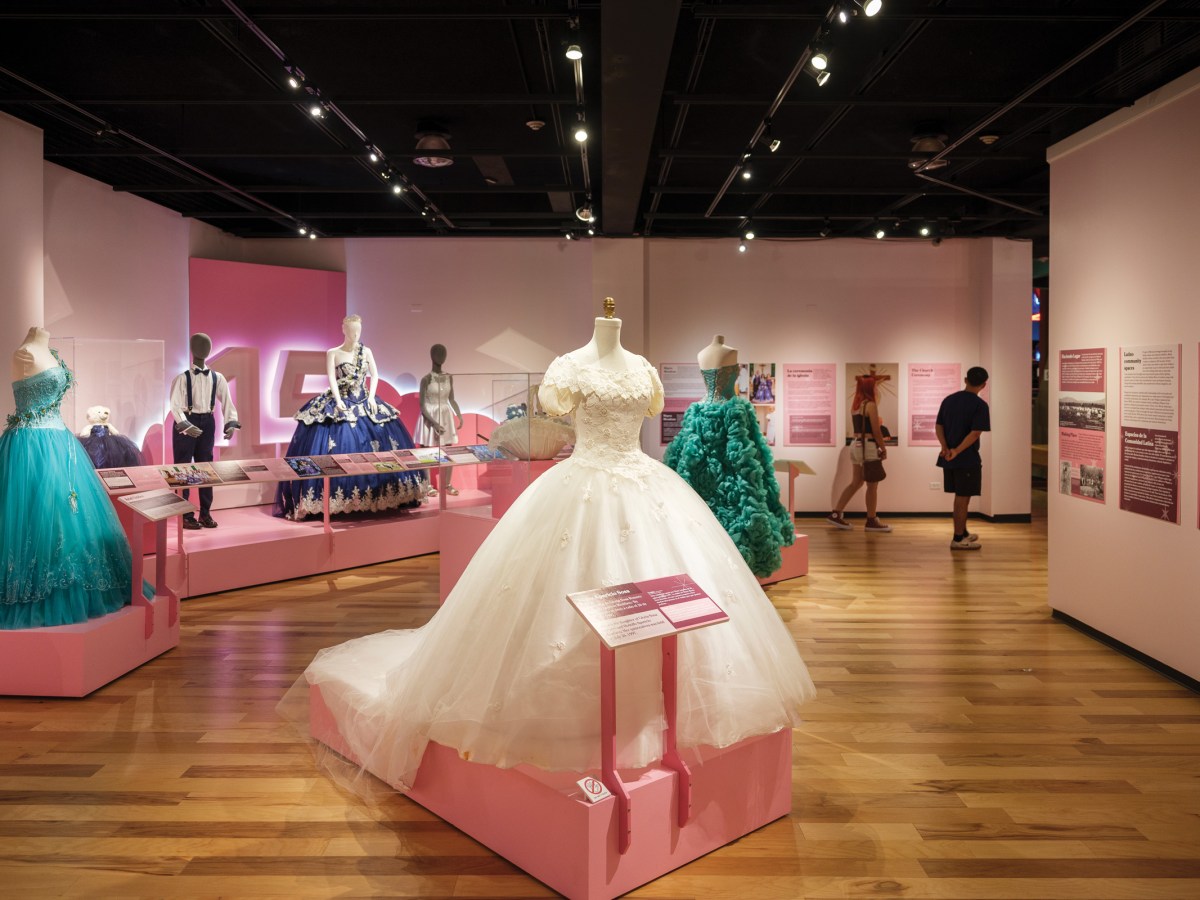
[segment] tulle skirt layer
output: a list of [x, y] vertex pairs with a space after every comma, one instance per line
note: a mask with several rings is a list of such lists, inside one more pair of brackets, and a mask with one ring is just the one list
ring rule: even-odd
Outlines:
[[767, 577], [782, 565], [781, 547], [794, 544], [794, 525], [791, 514], [781, 502], [771, 452], [760, 432], [753, 407], [739, 397], [722, 402], [700, 402], [692, 404], [685, 413], [681, 429], [664, 454], [664, 463], [677, 472], [704, 500], [731, 537], [751, 570], [759, 577]]
[[[413, 448], [413, 441], [394, 408], [382, 401], [378, 402], [380, 422], [372, 418], [361, 399], [350, 407], [362, 413], [352, 420], [346, 420], [343, 414], [310, 423], [299, 421], [286, 453], [289, 457], [386, 451]], [[380, 512], [417, 506], [428, 492], [428, 477], [422, 472], [397, 472], [334, 478], [330, 480], [330, 509], [332, 514], [359, 512]], [[279, 484], [276, 495], [276, 515], [297, 519], [323, 514], [323, 482], [320, 478]], [[310, 405], [326, 402], [320, 394], [297, 414], [299, 418]]]
[[76, 436], [63, 426], [39, 428], [13, 428], [0, 435], [0, 629], [16, 629], [69, 624], [112, 613], [130, 602], [131, 551], [115, 512]]
[[79, 438], [92, 465], [97, 469], [139, 466], [144, 464], [142, 455], [138, 447], [129, 438], [122, 435], [105, 434], [103, 435], [90, 435]]
[[[673, 471], [640, 454], [630, 454], [630, 465], [594, 465], [574, 457], [554, 467], [526, 490], [482, 545], [437, 616], [420, 630], [382, 632], [322, 651], [306, 671], [308, 682], [319, 686], [355, 757], [400, 790], [411, 786], [428, 740], [456, 748], [466, 758], [504, 768], [526, 762], [545, 769], [586, 771], [600, 765], [598, 640], [565, 598], [572, 592], [686, 572], [728, 612], [731, 621], [680, 636], [678, 719], [681, 746], [721, 746], [797, 724], [797, 707], [814, 693], [812, 683], [788, 631], [730, 539], [700, 499]], [[628, 768], [660, 759], [664, 726], [658, 641], [618, 649], [618, 763]]]

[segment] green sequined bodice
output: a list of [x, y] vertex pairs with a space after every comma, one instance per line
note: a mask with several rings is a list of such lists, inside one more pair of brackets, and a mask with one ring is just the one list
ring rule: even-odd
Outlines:
[[42, 371], [13, 383], [13, 391], [16, 408], [16, 413], [8, 417], [7, 424], [11, 427], [65, 428], [60, 413], [60, 405], [63, 397], [72, 384], [73, 376], [60, 359], [58, 366]]
[[701, 369], [706, 388], [705, 402], [722, 402], [733, 397], [735, 392], [737, 379], [740, 367], [738, 363], [714, 369]]

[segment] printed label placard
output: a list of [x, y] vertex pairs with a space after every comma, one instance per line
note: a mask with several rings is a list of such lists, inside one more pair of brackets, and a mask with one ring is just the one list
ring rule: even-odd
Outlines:
[[567, 594], [567, 598], [609, 649], [649, 639], [728, 621], [728, 615], [686, 574]]

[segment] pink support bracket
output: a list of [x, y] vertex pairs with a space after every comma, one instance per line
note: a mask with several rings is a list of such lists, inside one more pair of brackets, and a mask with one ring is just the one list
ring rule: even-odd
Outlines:
[[601, 737], [602, 779], [605, 785], [614, 796], [617, 805], [618, 819], [618, 850], [621, 855], [628, 851], [631, 841], [631, 798], [615, 769], [616, 717], [616, 678], [615, 651], [602, 644], [600, 649], [601, 699]]
[[[615, 760], [616, 728], [616, 652], [601, 643], [600, 651], [601, 693], [601, 737], [602, 781], [616, 799], [618, 815], [618, 852], [625, 855], [631, 845], [631, 797], [616, 771]], [[691, 816], [692, 774], [677, 749], [677, 679], [678, 635], [669, 635], [661, 639], [662, 663], [661, 675], [666, 725], [662, 766], [676, 773], [677, 792], [676, 807], [678, 826], [685, 827]]]
[[326, 535], [332, 536], [332, 530], [330, 516], [330, 478], [327, 476], [323, 478], [323, 496], [322, 501], [323, 523], [323, 530]]
[[662, 684], [666, 725], [662, 766], [677, 772], [677, 820], [680, 827], [686, 825], [691, 815], [692, 773], [678, 752], [677, 741], [677, 679], [678, 635], [671, 635], [661, 638], [662, 656]]

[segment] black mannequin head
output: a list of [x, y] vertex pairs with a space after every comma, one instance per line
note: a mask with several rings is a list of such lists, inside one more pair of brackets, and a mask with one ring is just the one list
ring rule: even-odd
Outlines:
[[440, 344], [436, 344], [431, 347], [430, 352], [431, 361], [435, 367], [439, 367], [445, 363], [447, 355], [446, 347]]
[[194, 362], [199, 365], [203, 365], [212, 348], [212, 340], [207, 334], [201, 333], [195, 333], [190, 340], [190, 349]]

